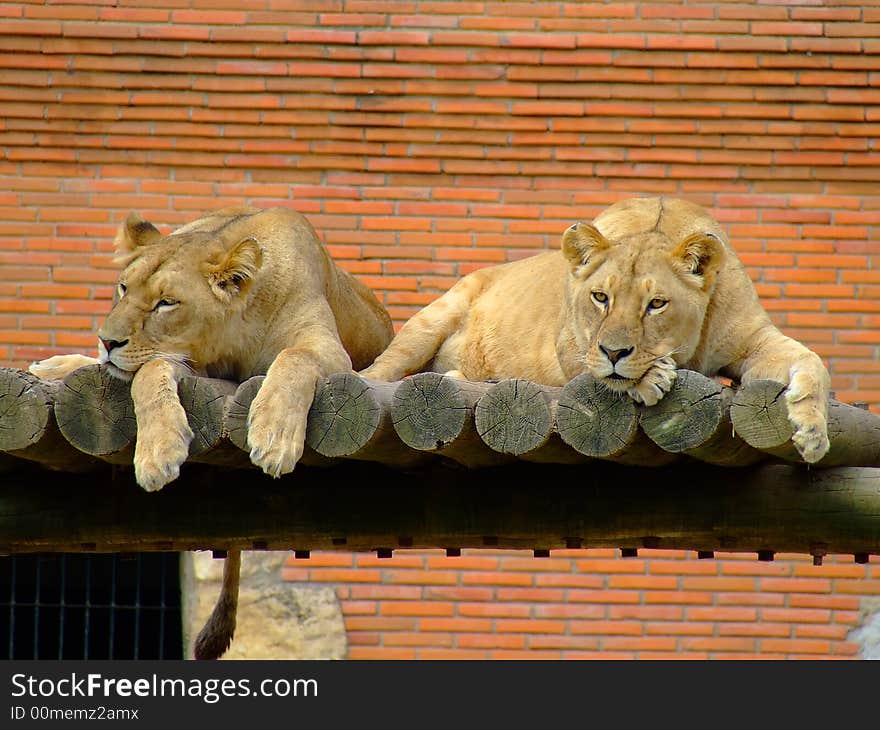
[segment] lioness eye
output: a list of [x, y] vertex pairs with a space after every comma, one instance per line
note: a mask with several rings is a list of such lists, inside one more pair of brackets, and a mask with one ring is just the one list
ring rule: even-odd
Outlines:
[[172, 307], [178, 304], [178, 302], [171, 299], [163, 298], [157, 302], [154, 308], [154, 311], [158, 310], [162, 308], [167, 308]]
[[606, 293], [599, 291], [593, 291], [591, 295], [594, 301], [599, 304], [606, 304], [608, 301], [608, 296]]
[[125, 294], [127, 290], [127, 286], [123, 283], [119, 283], [118, 286], [118, 294], [120, 298], [125, 295]]
[[661, 309], [666, 306], [669, 301], [661, 298], [653, 298], [648, 305], [648, 310], [657, 310]]

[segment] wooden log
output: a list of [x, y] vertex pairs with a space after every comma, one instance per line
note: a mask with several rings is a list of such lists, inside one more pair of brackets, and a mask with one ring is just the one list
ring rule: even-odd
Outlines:
[[247, 444], [247, 419], [250, 406], [266, 376], [260, 375], [251, 377], [240, 384], [227, 404], [224, 416], [224, 431], [231, 442], [245, 453], [249, 453], [249, 448]]
[[661, 466], [675, 461], [678, 457], [662, 449], [644, 435], [639, 429], [639, 409], [629, 396], [611, 391], [588, 374], [581, 374], [565, 385], [559, 396], [556, 427], [563, 441], [581, 454], [619, 463], [649, 466]]
[[366, 380], [353, 373], [338, 373], [326, 378], [319, 384], [309, 415], [306, 442], [315, 452], [326, 457], [395, 463], [404, 469], [428, 458], [426, 454], [412, 449], [401, 441], [394, 429], [391, 414], [393, 394], [398, 384]]
[[183, 407], [186, 412], [189, 425], [193, 433], [193, 439], [190, 444], [188, 461], [207, 463], [241, 468], [249, 465], [249, 460], [236, 445], [231, 443], [226, 435], [225, 416], [228, 401], [232, 398], [238, 387], [236, 383], [226, 380], [193, 376], [183, 376], [178, 383], [178, 396]]
[[639, 415], [639, 424], [646, 435], [666, 452], [681, 453], [706, 462], [726, 466], [745, 466], [767, 459], [767, 455], [750, 446], [734, 434], [730, 416], [730, 406], [733, 396], [732, 389], [723, 387], [718, 382], [699, 373], [687, 370], [679, 370], [671, 390], [654, 406], [642, 409]]
[[[50, 468], [72, 472], [87, 471], [95, 468], [101, 463], [73, 448], [61, 434], [55, 421], [54, 408], [55, 396], [61, 386], [60, 381], [43, 381], [25, 371], [8, 368], [0, 368], [0, 443], [0, 450], [11, 456], [39, 463]], [[4, 468], [13, 468], [13, 464], [4, 459]]]
[[[738, 389], [731, 407], [731, 417], [736, 433], [752, 446], [787, 461], [805, 463], [791, 441], [793, 429], [788, 419], [784, 393], [786, 387], [778, 382], [767, 380], [756, 380]], [[880, 416], [854, 406], [830, 400], [828, 418], [829, 451], [815, 466], [824, 468], [842, 465], [880, 467]]]
[[522, 460], [555, 463], [581, 463], [585, 461], [583, 456], [570, 448], [560, 440], [554, 429], [554, 401], [560, 390], [522, 379], [505, 379], [492, 386], [476, 403], [474, 416], [476, 429], [481, 439], [494, 451], [515, 456]]
[[[264, 375], [250, 377], [239, 385], [231, 397], [227, 399], [224, 415], [224, 432], [231, 443], [241, 451], [244, 455], [248, 455], [247, 464], [250, 464], [249, 457], [250, 449], [247, 443], [247, 420], [250, 406], [265, 379]], [[322, 466], [332, 464], [331, 460], [317, 453], [306, 443], [303, 454], [299, 463], [312, 466]]]
[[514, 458], [491, 449], [479, 436], [474, 421], [474, 412], [478, 401], [492, 386], [487, 383], [477, 383], [446, 376], [433, 372], [415, 374], [403, 380], [394, 391], [391, 408], [393, 426], [401, 440], [411, 448], [440, 455], [471, 468], [498, 465]]
[[91, 365], [72, 371], [64, 380], [55, 400], [55, 414], [58, 426], [64, 438], [78, 450], [111, 463], [128, 465], [132, 463], [137, 426], [130, 390], [130, 383], [111, 376], [103, 366]]
[[645, 546], [703, 551], [776, 552], [847, 554], [880, 554], [880, 469], [854, 468], [807, 469], [792, 464], [764, 464], [732, 470], [689, 461], [670, 469], [647, 469], [594, 461], [588, 467], [518, 463], [485, 471], [448, 467], [436, 459], [429, 469], [409, 473], [366, 462], [339, 465], [332, 469], [298, 468], [296, 486], [267, 478], [255, 471], [241, 471], [234, 480], [223, 478], [219, 468], [193, 464], [173, 488], [147, 494], [136, 485], [129, 469], [118, 474], [116, 480], [46, 472], [37, 489], [32, 475], [0, 475], [4, 508], [0, 513], [0, 552], [176, 550], [202, 548], [240, 548], [373, 551], [402, 543], [414, 548], [481, 547], [488, 543], [503, 548], [539, 548]]

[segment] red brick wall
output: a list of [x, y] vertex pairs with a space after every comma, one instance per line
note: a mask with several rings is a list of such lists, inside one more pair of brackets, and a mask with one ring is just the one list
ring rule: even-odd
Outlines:
[[[192, 219], [206, 209], [234, 203], [293, 206], [310, 217], [342, 264], [375, 289], [399, 323], [470, 270], [556, 246], [562, 229], [622, 197], [660, 193], [686, 197], [707, 205], [728, 227], [767, 307], [783, 330], [814, 347], [830, 365], [838, 399], [880, 404], [880, 272], [880, 199], [875, 139], [880, 131], [880, 10], [844, 0], [828, 8], [794, 0], [771, 3], [438, 2], [347, 0], [169, 0], [117, 2], [67, 0], [61, 4], [5, 3], [0, 15], [0, 363], [18, 365], [55, 352], [93, 349], [93, 330], [108, 307], [115, 270], [108, 250], [116, 225], [134, 208], [164, 228]], [[669, 557], [623, 562], [604, 555], [605, 569], [587, 568], [585, 579], [616, 593], [619, 581], [636, 580], [641, 616], [611, 602], [562, 623], [575, 639], [584, 620], [638, 622], [638, 649], [713, 651], [695, 627], [734, 650], [795, 654], [811, 649], [773, 641], [809, 641], [824, 654], [849, 651], [840, 628], [852, 624], [858, 592], [876, 593], [876, 584], [848, 574], [838, 578], [798, 562], [687, 561]], [[488, 560], [517, 587], [540, 589], [547, 565], [578, 578], [591, 553], [542, 563], [479, 553], [466, 560]], [[354, 583], [342, 585], [353, 636], [363, 648], [385, 646], [385, 635], [367, 619], [384, 619], [383, 600], [359, 617]], [[544, 599], [508, 598], [501, 585], [488, 601], [552, 624]], [[548, 642], [501, 628], [494, 617], [491, 632], [515, 649], [542, 650]], [[740, 610], [716, 621], [681, 602], [694, 591], [711, 598], [712, 611]], [[454, 575], [465, 587], [475, 574], [446, 566], [444, 557], [407, 557], [441, 567], [422, 576]], [[610, 634], [569, 643], [576, 648], [630, 651]], [[420, 618], [399, 618], [400, 634], [435, 636]], [[786, 636], [754, 638], [735, 632], [754, 621]], [[654, 590], [674, 602], [663, 619], [649, 610]], [[769, 586], [774, 570], [792, 577], [791, 592]], [[781, 604], [727, 603], [738, 591]], [[733, 590], [727, 570], [758, 570]], [[719, 585], [691, 589], [709, 565]], [[405, 606], [437, 608], [431, 593]], [[449, 646], [470, 651], [450, 630]], [[810, 592], [816, 579], [835, 594]], [[358, 568], [356, 582], [379, 570]], [[343, 556], [349, 566], [368, 558]], [[672, 632], [658, 638], [658, 621]]]
[[459, 557], [446, 557], [444, 552], [395, 551], [389, 560], [371, 554], [315, 553], [308, 559], [289, 559], [283, 575], [288, 580], [336, 584], [346, 624], [350, 658], [436, 659], [511, 658], [685, 658], [689, 659], [854, 658], [859, 645], [846, 639], [858, 622], [864, 597], [873, 596], [875, 610], [880, 608], [880, 560], [872, 556], [873, 565], [854, 565], [852, 556], [829, 557], [821, 567], [813, 566], [809, 556], [780, 554], [775, 562], [758, 562], [755, 554], [716, 553], [717, 559], [697, 560], [694, 552], [640, 549], [638, 558], [619, 558], [617, 550], [554, 550], [549, 558], [534, 558], [530, 551], [468, 550]]

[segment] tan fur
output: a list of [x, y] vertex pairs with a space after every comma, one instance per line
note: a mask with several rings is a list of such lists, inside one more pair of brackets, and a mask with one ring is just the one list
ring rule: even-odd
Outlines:
[[[193, 436], [177, 394], [177, 380], [186, 372], [241, 381], [259, 373], [267, 376], [249, 411], [248, 440], [252, 462], [275, 478], [292, 470], [302, 454], [308, 413], [318, 380], [332, 373], [363, 368], [388, 344], [394, 332], [388, 314], [369, 289], [335, 265], [305, 217], [287, 209], [230, 208], [216, 211], [163, 237], [153, 225], [131, 214], [114, 240], [122, 264], [116, 303], [99, 330], [99, 359], [75, 355], [56, 356], [32, 365], [30, 371], [43, 379], [57, 379], [84, 365], [101, 362], [116, 377], [130, 379], [137, 426], [134, 462], [136, 480], [146, 491], [158, 490], [178, 476]], [[235, 624], [235, 597], [228, 594], [238, 583], [229, 580], [225, 584], [212, 625], [229, 634], [224, 637], [203, 636], [204, 646], [226, 648]]]
[[474, 272], [409, 320], [382, 355], [361, 374], [370, 378], [393, 381], [420, 370], [451, 371], [472, 380], [519, 377], [550, 385], [562, 385], [581, 372], [588, 372], [614, 391], [625, 392], [637, 402], [652, 406], [672, 387], [676, 368], [688, 368], [708, 375], [721, 374], [738, 380], [773, 379], [787, 385], [786, 402], [795, 432], [792, 441], [807, 462], [817, 462], [828, 451], [827, 422], [829, 375], [817, 354], [778, 331], [760, 304], [755, 289], [720, 225], [702, 207], [683, 200], [653, 198], [624, 200], [606, 209], [591, 224], [579, 223], [564, 231], [561, 250]]

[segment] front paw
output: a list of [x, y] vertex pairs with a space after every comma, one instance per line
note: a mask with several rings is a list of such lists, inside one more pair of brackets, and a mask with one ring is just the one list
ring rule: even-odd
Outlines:
[[28, 369], [30, 373], [43, 380], [62, 380], [70, 373], [79, 368], [98, 363], [98, 359], [78, 354], [52, 356], [43, 360], [31, 363]]
[[795, 430], [791, 440], [806, 463], [815, 463], [822, 459], [828, 451], [830, 446], [827, 430], [826, 410], [822, 401], [821, 388], [806, 372], [795, 372], [785, 393], [785, 398], [789, 421]]
[[634, 387], [627, 390], [627, 394], [636, 402], [649, 406], [655, 405], [671, 389], [676, 377], [676, 362], [670, 357], [663, 357], [656, 360]]
[[822, 423], [794, 425], [796, 430], [792, 437], [792, 442], [806, 463], [815, 463], [821, 460], [829, 450], [830, 446], [826, 425], [823, 419]]
[[266, 386], [265, 382], [255, 398], [248, 413], [248, 434], [247, 438], [251, 461], [269, 475], [276, 478], [293, 470], [303, 453], [306, 433], [308, 411], [311, 401], [303, 398], [295, 398], [293, 404], [285, 393], [276, 393], [274, 388]]
[[134, 462], [136, 481], [146, 491], [156, 491], [178, 478], [181, 466], [188, 457], [190, 443], [194, 437], [187, 421], [185, 413], [181, 407], [180, 413], [175, 415], [171, 423], [164, 421], [144, 428], [138, 432], [135, 449]]

